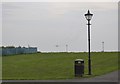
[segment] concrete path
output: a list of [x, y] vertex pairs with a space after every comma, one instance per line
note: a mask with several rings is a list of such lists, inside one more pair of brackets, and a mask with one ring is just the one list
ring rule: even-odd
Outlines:
[[80, 79], [75, 79], [75, 81], [76, 81], [80, 82], [78, 81], [83, 82], [118, 82], [118, 74], [120, 71], [114, 71], [116, 72], [112, 72], [108, 74], [100, 76], [97, 76], [93, 78], [86, 78], [79, 80]]

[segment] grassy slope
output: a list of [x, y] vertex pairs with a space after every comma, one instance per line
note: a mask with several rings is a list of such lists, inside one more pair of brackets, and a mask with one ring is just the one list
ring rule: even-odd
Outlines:
[[[88, 71], [87, 66], [88, 57], [87, 53], [39, 53], [35, 54], [32, 54], [8, 56], [4, 56], [3, 59], [3, 79], [40, 79], [38, 80], [46, 79], [69, 79], [74, 78], [74, 60], [80, 58], [85, 60], [85, 73], [86, 75]], [[92, 63], [92, 76], [101, 75], [118, 69], [118, 53], [91, 53]], [[88, 77], [90, 76], [84, 75], [84, 77]]]
[[0, 54], [0, 79], [2, 79], [2, 56]]

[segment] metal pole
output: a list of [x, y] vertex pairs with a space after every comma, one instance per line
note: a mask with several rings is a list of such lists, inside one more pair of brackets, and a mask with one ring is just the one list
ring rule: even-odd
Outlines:
[[88, 68], [89, 70], [88, 75], [91, 75], [91, 64], [90, 51], [90, 27], [91, 23], [90, 25], [90, 20], [88, 20], [88, 52], [89, 50], [88, 57], [89, 57], [88, 60]]
[[102, 50], [103, 48], [102, 52], [104, 52], [104, 42], [102, 42]]
[[66, 52], [68, 52], [68, 45], [66, 45]]

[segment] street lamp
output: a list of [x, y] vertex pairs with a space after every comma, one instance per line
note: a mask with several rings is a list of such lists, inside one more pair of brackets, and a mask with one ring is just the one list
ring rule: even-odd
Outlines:
[[85, 18], [86, 18], [88, 22], [87, 26], [88, 24], [88, 52], [89, 50], [88, 59], [88, 75], [91, 75], [91, 64], [90, 51], [90, 24], [91, 26], [90, 21], [92, 19], [93, 13], [92, 15], [88, 9], [88, 11], [86, 15], [85, 13]]
[[68, 52], [68, 45], [66, 45], [66, 52]]
[[104, 52], [104, 42], [102, 42], [102, 52]]

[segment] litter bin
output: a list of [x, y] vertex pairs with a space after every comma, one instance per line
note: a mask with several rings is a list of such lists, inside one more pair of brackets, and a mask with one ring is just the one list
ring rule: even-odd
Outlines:
[[77, 59], [76, 58], [74, 67], [75, 69], [75, 77], [82, 77], [84, 73], [84, 60], [82, 59]]

